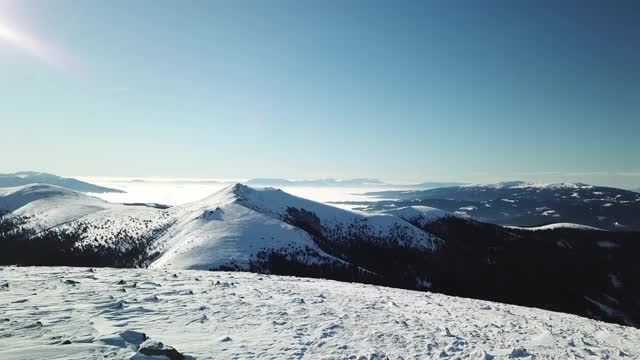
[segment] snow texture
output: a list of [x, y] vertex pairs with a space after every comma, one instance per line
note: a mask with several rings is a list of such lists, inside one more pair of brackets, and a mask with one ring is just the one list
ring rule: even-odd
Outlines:
[[22, 359], [145, 359], [142, 348], [172, 350], [196, 359], [484, 359], [640, 359], [640, 330], [555, 312], [437, 294], [323, 280], [242, 273], [186, 271], [96, 269], [55, 267], [43, 268], [0, 267], [0, 277], [5, 284], [0, 291], [0, 358], [5, 360]]

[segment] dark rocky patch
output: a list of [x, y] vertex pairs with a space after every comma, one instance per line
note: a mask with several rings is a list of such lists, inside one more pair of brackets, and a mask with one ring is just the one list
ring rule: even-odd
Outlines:
[[185, 359], [185, 356], [172, 347], [156, 341], [148, 340], [140, 345], [138, 352], [141, 354], [149, 356], [164, 356], [172, 360], [181, 360]]

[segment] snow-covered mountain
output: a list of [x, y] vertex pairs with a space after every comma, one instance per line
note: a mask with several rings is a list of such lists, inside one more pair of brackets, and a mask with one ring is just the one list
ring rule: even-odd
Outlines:
[[28, 171], [24, 171], [7, 174], [0, 174], [0, 188], [11, 187], [38, 183], [45, 184], [55, 185], [79, 192], [100, 193], [123, 193], [124, 191], [120, 190], [96, 185], [71, 178], [64, 178], [52, 174]]
[[589, 185], [581, 183], [536, 184], [519, 181], [512, 181], [486, 185], [469, 185], [439, 188], [420, 191], [388, 191], [367, 193], [373, 197], [398, 200], [388, 200], [356, 203], [363, 210], [378, 211], [396, 207], [402, 207], [419, 205], [434, 207], [481, 221], [514, 226], [537, 226], [555, 223], [575, 223], [603, 229], [621, 231], [640, 231], [640, 193], [616, 188]]
[[175, 220], [175, 224], [165, 235], [158, 239], [156, 246], [163, 254], [149, 265], [153, 268], [205, 269], [231, 268], [248, 270], [251, 263], [257, 260], [258, 256], [267, 256], [272, 252], [293, 257], [298, 261], [304, 263], [339, 263], [339, 260], [321, 250], [308, 233], [283, 221], [279, 217], [257, 211], [249, 207], [251, 203], [246, 196], [255, 191], [243, 185], [236, 185], [224, 189], [213, 195], [197, 202], [173, 208], [168, 211]]
[[72, 268], [58, 267], [0, 267], [0, 356], [3, 360], [32, 359], [151, 359], [143, 354], [157, 354], [155, 358], [236, 359], [503, 359], [640, 359], [640, 330], [555, 312], [431, 293], [325, 280], [224, 272]]
[[346, 248], [354, 241], [381, 247], [405, 247], [428, 251], [435, 249], [440, 241], [403, 220], [393, 216], [357, 213], [300, 198], [272, 188], [256, 189], [238, 184], [226, 188], [200, 201], [166, 209], [110, 203], [93, 197], [54, 186], [38, 184], [0, 190], [0, 209], [9, 212], [9, 217], [20, 218], [27, 223], [23, 226], [37, 232], [53, 231], [72, 232], [80, 238], [78, 244], [87, 247], [102, 245], [118, 247], [123, 237], [138, 239], [144, 237], [152, 253], [161, 255], [149, 266], [188, 269], [211, 269], [228, 267], [245, 270], [275, 253], [306, 263], [326, 262], [348, 264], [322, 251], [317, 242], [321, 238], [327, 246]]
[[199, 201], [169, 208], [116, 204], [58, 187], [47, 185], [29, 185], [0, 191], [0, 208], [9, 213], [0, 218], [0, 264], [141, 267], [166, 269], [238, 270], [372, 283], [411, 289], [429, 289], [450, 294], [546, 308], [637, 326], [640, 322], [640, 288], [637, 281], [640, 276], [636, 255], [640, 252], [638, 233], [605, 231], [564, 224], [539, 228], [535, 231], [478, 222], [457, 214], [423, 206], [396, 207], [377, 213], [350, 211], [297, 197], [273, 188], [256, 189], [237, 183]]
[[393, 216], [364, 214], [353, 212], [297, 197], [273, 188], [256, 189], [236, 183], [201, 201], [169, 209], [176, 224], [158, 241], [159, 247], [164, 249], [163, 254], [150, 266], [189, 269], [207, 269], [231, 266], [238, 269], [246, 269], [258, 256], [268, 256], [270, 252], [285, 254], [305, 263], [336, 262], [336, 258], [325, 253], [313, 239], [320, 237], [336, 246], [341, 246], [355, 237], [381, 245], [408, 247], [431, 250], [436, 247], [439, 239], [428, 235], [406, 222]]
[[[103, 200], [58, 186], [41, 184], [34, 184], [10, 188], [0, 188], [0, 209], [9, 212], [13, 215], [30, 218], [29, 224], [41, 230], [58, 227], [83, 219], [95, 224], [105, 220], [110, 220], [130, 218], [145, 218], [147, 214], [157, 213], [150, 208], [142, 206], [127, 206], [120, 204], [109, 203]], [[120, 221], [113, 221], [113, 225], [120, 225]], [[111, 231], [114, 227], [110, 227], [104, 231]]]

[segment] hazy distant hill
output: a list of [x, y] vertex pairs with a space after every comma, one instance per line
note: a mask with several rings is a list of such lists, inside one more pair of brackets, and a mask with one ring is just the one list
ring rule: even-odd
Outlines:
[[278, 178], [254, 178], [246, 182], [247, 185], [256, 186], [300, 186], [321, 187], [325, 187], [329, 186], [334, 187], [346, 187], [373, 186], [385, 185], [383, 182], [377, 179], [370, 179], [364, 178], [340, 180], [328, 178], [329, 179], [299, 180], [290, 180]]
[[81, 192], [104, 193], [124, 193], [124, 191], [120, 190], [96, 185], [71, 178], [64, 178], [52, 174], [28, 171], [24, 171], [7, 174], [0, 174], [0, 187], [12, 187], [38, 183], [60, 186], [68, 189]]
[[392, 184], [386, 183], [378, 179], [362, 178], [339, 180], [330, 178], [326, 179], [304, 180], [291, 180], [276, 178], [254, 178], [246, 182], [247, 185], [254, 186], [288, 187], [295, 186], [322, 187], [387, 187], [425, 190], [426, 189], [464, 185], [464, 183], [454, 182], [425, 182], [414, 184]]

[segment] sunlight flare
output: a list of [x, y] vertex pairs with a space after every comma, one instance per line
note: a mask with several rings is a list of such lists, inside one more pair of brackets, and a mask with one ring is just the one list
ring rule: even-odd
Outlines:
[[22, 30], [15, 27], [0, 19], [0, 46], [4, 43], [21, 50], [53, 66], [60, 68], [66, 68], [64, 57], [60, 51]]

